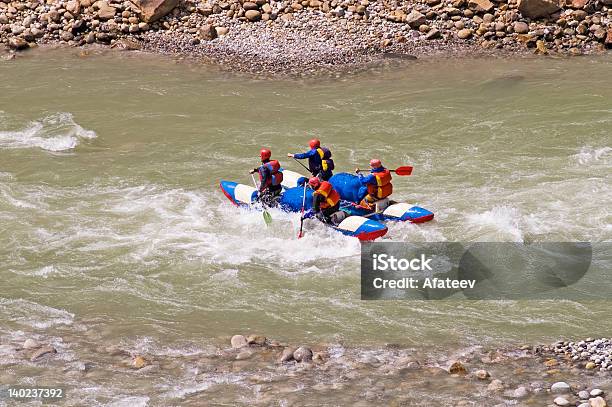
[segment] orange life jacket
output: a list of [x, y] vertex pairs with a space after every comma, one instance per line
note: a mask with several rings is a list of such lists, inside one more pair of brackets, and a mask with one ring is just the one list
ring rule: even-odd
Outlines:
[[373, 172], [372, 175], [374, 175], [376, 179], [377, 185], [371, 184], [367, 185], [368, 194], [379, 199], [386, 198], [392, 194], [393, 188], [391, 182], [392, 177], [390, 171], [387, 169], [381, 172]]
[[262, 165], [259, 170], [259, 177], [261, 182], [263, 178], [262, 173], [263, 175], [263, 168], [267, 168], [270, 172], [270, 176], [267, 180], [265, 187], [280, 185], [283, 179], [283, 174], [280, 170], [280, 164], [278, 160], [270, 160], [270, 161]]
[[332, 184], [326, 181], [323, 181], [318, 189], [313, 193], [315, 194], [322, 195], [325, 199], [325, 201], [321, 203], [320, 208], [323, 209], [329, 208], [335, 206], [340, 200], [340, 196], [338, 192], [333, 188]]

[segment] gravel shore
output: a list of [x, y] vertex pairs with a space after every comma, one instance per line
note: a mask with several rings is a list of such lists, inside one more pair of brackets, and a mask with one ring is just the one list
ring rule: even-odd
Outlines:
[[70, 46], [83, 46], [96, 43], [129, 50], [142, 50], [199, 58], [220, 64], [225, 69], [267, 74], [305, 74], [326, 70], [334, 70], [375, 63], [384, 58], [401, 59], [429, 56], [457, 56], [537, 54], [565, 54], [574, 55], [601, 53], [612, 47], [612, 0], [562, 0], [558, 3], [547, 0], [510, 0], [492, 3], [488, 0], [425, 0], [420, 2], [355, 0], [333, 1], [310, 0], [204, 1], [152, 0], [127, 1], [117, 0], [50, 0], [46, 2], [35, 0], [31, 1], [0, 2], [0, 42], [16, 52], [39, 44], [64, 44]]
[[[288, 405], [326, 405], [331, 399], [342, 405], [418, 405], [467, 406], [546, 405], [592, 407], [606, 407], [612, 390], [611, 372], [600, 363], [596, 370], [580, 359], [566, 358], [564, 353], [583, 350], [596, 359], [609, 360], [611, 348], [609, 339], [589, 339], [579, 342], [558, 342], [554, 344], [493, 349], [476, 346], [460, 349], [416, 349], [390, 343], [374, 348], [331, 344], [285, 343], [256, 334], [239, 334], [208, 343], [185, 344], [182, 349], [168, 348], [164, 344], [144, 343], [127, 338], [111, 343], [99, 340], [97, 332], [85, 331], [87, 340], [83, 343], [83, 335], [58, 337], [14, 337], [0, 345], [0, 364], [14, 373], [0, 375], [0, 389], [5, 385], [24, 384], [18, 372], [37, 370], [36, 381], [50, 383], [67, 382], [68, 405], [108, 401], [120, 394], [144, 397], [154, 405], [170, 405], [181, 400], [181, 405], [221, 404], [234, 406], [238, 400], [246, 405], [268, 405], [282, 401]], [[138, 386], [127, 393], [126, 382]], [[82, 387], [97, 388], [98, 392], [82, 391]]]

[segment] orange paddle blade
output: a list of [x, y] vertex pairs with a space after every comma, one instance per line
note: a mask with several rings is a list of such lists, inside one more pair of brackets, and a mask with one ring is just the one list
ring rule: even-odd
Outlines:
[[403, 167], [398, 167], [394, 172], [398, 175], [402, 176], [406, 176], [411, 175], [413, 168], [412, 166], [401, 166]]

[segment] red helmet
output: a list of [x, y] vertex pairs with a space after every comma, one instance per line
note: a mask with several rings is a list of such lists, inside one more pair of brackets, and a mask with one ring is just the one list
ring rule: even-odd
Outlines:
[[271, 150], [264, 148], [263, 147], [260, 151], [260, 154], [261, 160], [266, 160], [270, 159], [271, 155]]
[[373, 168], [378, 168], [382, 166], [382, 164], [380, 160], [378, 159], [372, 159], [370, 162], [370, 166]]
[[321, 182], [319, 178], [317, 177], [311, 177], [308, 182], [310, 186], [316, 189], [320, 186]]
[[319, 148], [320, 146], [320, 140], [315, 138], [316, 139], [312, 139], [309, 141], [309, 145], [311, 149], [314, 148]]

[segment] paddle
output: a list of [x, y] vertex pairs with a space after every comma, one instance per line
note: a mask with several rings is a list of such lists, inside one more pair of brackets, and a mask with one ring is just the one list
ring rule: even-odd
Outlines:
[[310, 169], [303, 164], [302, 162], [297, 159], [293, 157], [293, 159], [297, 162], [310, 173]]
[[[267, 226], [270, 226], [272, 222], [272, 218], [270, 213], [264, 208], [263, 217], [265, 222]], [[250, 173], [251, 176], [254, 184], [255, 188], [258, 189], [257, 183], [253, 174], [254, 173]]]
[[[407, 176], [411, 175], [413, 168], [412, 166], [402, 166], [400, 167], [399, 167], [394, 170], [389, 170], [390, 172], [394, 172], [399, 176]], [[366, 172], [370, 170], [363, 170], [357, 169], [356, 172]]]
[[306, 192], [306, 182], [304, 183], [303, 198], [302, 206], [301, 210], [300, 227], [298, 235], [298, 239], [301, 239], [299, 238], [303, 237], [303, 232], [304, 212], [305, 208]]

